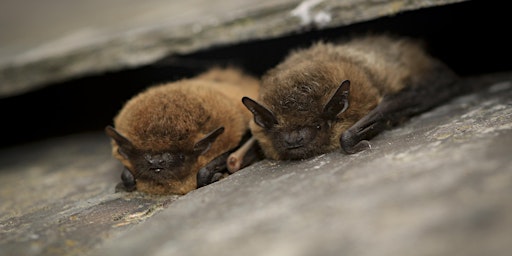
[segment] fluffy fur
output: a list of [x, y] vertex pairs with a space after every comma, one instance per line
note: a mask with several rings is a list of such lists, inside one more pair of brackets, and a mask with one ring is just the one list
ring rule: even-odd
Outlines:
[[[379, 105], [385, 97], [402, 94], [402, 92], [416, 87], [428, 87], [431, 80], [426, 77], [438, 77], [437, 71], [442, 69], [441, 75], [447, 77], [438, 82], [443, 83], [453, 80], [455, 75], [442, 64], [425, 53], [420, 43], [409, 39], [384, 36], [366, 36], [338, 44], [319, 42], [308, 48], [294, 51], [282, 62], [263, 76], [259, 99], [259, 104], [270, 111], [275, 118], [275, 125], [264, 127], [253, 120], [250, 125], [252, 132], [268, 158], [275, 159], [302, 159], [339, 149], [342, 134]], [[349, 108], [326, 119], [324, 108], [344, 80], [350, 80]], [[291, 147], [285, 140], [299, 137], [305, 141], [301, 147]], [[252, 108], [255, 120], [262, 114]], [[387, 121], [394, 123], [401, 118], [394, 117]], [[398, 114], [404, 117], [409, 114]]]
[[[240, 100], [244, 96], [257, 97], [259, 85], [257, 80], [235, 69], [220, 69], [216, 68], [193, 78], [152, 87], [130, 99], [114, 119], [114, 126], [118, 133], [130, 141], [136, 153], [131, 156], [122, 150], [119, 139], [112, 138], [112, 151], [114, 156], [128, 169], [135, 179], [137, 190], [155, 194], [184, 194], [196, 188], [196, 175], [199, 169], [220, 155], [237, 147], [240, 143], [243, 135], [247, 132], [251, 114], [243, 105]], [[147, 156], [162, 155], [168, 152], [167, 159], [172, 159], [172, 168], [154, 171], [147, 169]], [[210, 133], [223, 126], [225, 131], [217, 137], [204, 151], [198, 152], [196, 148], [198, 143]]]

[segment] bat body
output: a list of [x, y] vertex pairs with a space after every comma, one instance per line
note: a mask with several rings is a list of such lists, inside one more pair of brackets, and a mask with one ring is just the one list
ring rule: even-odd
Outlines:
[[337, 44], [319, 42], [306, 49], [297, 50], [289, 54], [286, 59], [263, 76], [258, 102], [248, 97], [243, 98], [243, 102], [255, 117], [251, 123], [251, 131], [267, 157], [273, 159], [304, 159], [341, 148], [347, 153], [354, 153], [369, 147], [368, 140], [383, 130], [399, 123], [414, 115], [439, 104], [458, 93], [458, 89], [452, 86], [458, 77], [446, 65], [428, 55], [419, 43], [409, 39], [391, 37], [383, 35], [356, 38], [346, 42]]
[[[244, 96], [257, 97], [259, 84], [257, 80], [234, 69], [213, 69], [194, 78], [151, 87], [129, 100], [114, 119], [114, 127], [107, 125], [106, 132], [112, 139], [112, 154], [126, 167], [121, 177], [127, 190], [138, 190], [153, 194], [184, 194], [198, 187], [198, 171], [213, 162], [208, 171], [212, 173], [203, 173], [202, 179], [210, 179], [212, 175], [219, 171], [229, 152], [241, 144], [243, 136], [248, 132], [251, 114], [239, 100]], [[203, 180], [201, 184], [211, 182]]]

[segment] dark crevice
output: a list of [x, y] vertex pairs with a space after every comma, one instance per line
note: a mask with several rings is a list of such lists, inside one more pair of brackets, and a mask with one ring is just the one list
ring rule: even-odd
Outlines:
[[425, 41], [430, 52], [444, 61], [461, 75], [474, 75], [484, 73], [512, 70], [510, 48], [512, 41], [508, 35], [508, 15], [505, 1], [470, 1], [461, 3], [407, 12], [388, 17], [344, 27], [298, 33], [274, 39], [253, 41], [241, 44], [218, 47], [186, 55], [168, 57], [148, 66], [80, 78], [60, 83], [48, 85], [36, 91], [0, 100], [0, 108], [2, 120], [2, 135], [0, 147], [8, 146], [56, 136], [88, 131], [99, 131], [112, 122], [112, 118], [122, 106], [125, 101], [148, 86], [192, 76], [213, 65], [236, 65], [257, 76], [278, 63], [292, 48], [305, 47], [318, 40], [333, 40], [339, 37], [368, 32], [385, 32], [421, 38]]

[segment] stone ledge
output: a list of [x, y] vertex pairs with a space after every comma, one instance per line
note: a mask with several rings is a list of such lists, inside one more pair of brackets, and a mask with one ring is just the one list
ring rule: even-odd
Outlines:
[[81, 134], [0, 150], [0, 255], [295, 255], [507, 255], [511, 252], [512, 208], [509, 202], [512, 191], [512, 160], [510, 156], [512, 140], [512, 72], [503, 76], [492, 75], [490, 80], [474, 78], [475, 85], [486, 84], [493, 80], [495, 85], [482, 91], [458, 98], [413, 119], [401, 126], [383, 133], [371, 141], [372, 149], [351, 156], [334, 152], [303, 161], [288, 162], [262, 161], [220, 181], [182, 196], [152, 197], [137, 193], [113, 193], [121, 171], [118, 161], [111, 157], [109, 141], [104, 133]]
[[[23, 33], [27, 38], [21, 42], [14, 40], [0, 46], [0, 77], [0, 98], [15, 95], [35, 89], [49, 83], [53, 83], [82, 76], [146, 65], [169, 55], [189, 53], [214, 46], [232, 44], [258, 39], [267, 39], [315, 28], [326, 28], [346, 25], [396, 14], [405, 11], [460, 2], [465, 0], [437, 0], [433, 1], [411, 0], [384, 0], [380, 1], [366, 0], [337, 1], [333, 0], [306, 0], [224, 1], [220, 4], [204, 0], [181, 2], [173, 2], [154, 0], [155, 9], [135, 11], [130, 5], [122, 6], [112, 3], [90, 1], [90, 6], [76, 6], [63, 4], [73, 16], [67, 16], [68, 20], [51, 21], [47, 24], [35, 24], [47, 30], [41, 37], [41, 31], [31, 31], [31, 27], [20, 27], [28, 30]], [[44, 12], [37, 15], [57, 15], [55, 8], [33, 8]], [[18, 28], [9, 28], [6, 38]], [[98, 10], [99, 5], [105, 6], [106, 10]], [[25, 43], [21, 50], [16, 44]], [[27, 19], [29, 17], [20, 15], [18, 19]], [[7, 6], [4, 10], [5, 14], [11, 9]], [[19, 23], [7, 20], [11, 25]], [[90, 9], [97, 11], [93, 12], [82, 11]], [[117, 19], [108, 19], [110, 15]], [[48, 34], [55, 36], [48, 39]]]

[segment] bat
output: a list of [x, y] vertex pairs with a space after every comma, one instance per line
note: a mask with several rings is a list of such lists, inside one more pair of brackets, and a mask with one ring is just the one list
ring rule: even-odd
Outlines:
[[421, 42], [408, 38], [385, 35], [366, 35], [335, 43], [317, 42], [307, 48], [294, 50], [279, 64], [266, 72], [262, 78], [258, 102], [248, 96], [242, 99], [244, 105], [252, 112], [253, 116], [250, 126], [253, 135], [260, 145], [266, 157], [281, 160], [305, 159], [341, 148], [348, 155], [370, 148], [369, 140], [384, 130], [399, 124], [413, 116], [442, 103], [464, 90], [455, 84], [459, 79], [458, 75], [442, 62], [428, 54]]
[[240, 100], [243, 96], [258, 97], [259, 81], [235, 68], [214, 68], [195, 77], [150, 87], [127, 101], [114, 119], [114, 127], [109, 125], [104, 130], [111, 139], [113, 156], [121, 162], [124, 167], [121, 177], [122, 183], [127, 191], [137, 190], [152, 194], [185, 194], [197, 188], [216, 181], [226, 175], [226, 164], [229, 154], [234, 150], [248, 137], [251, 114], [244, 106]]

